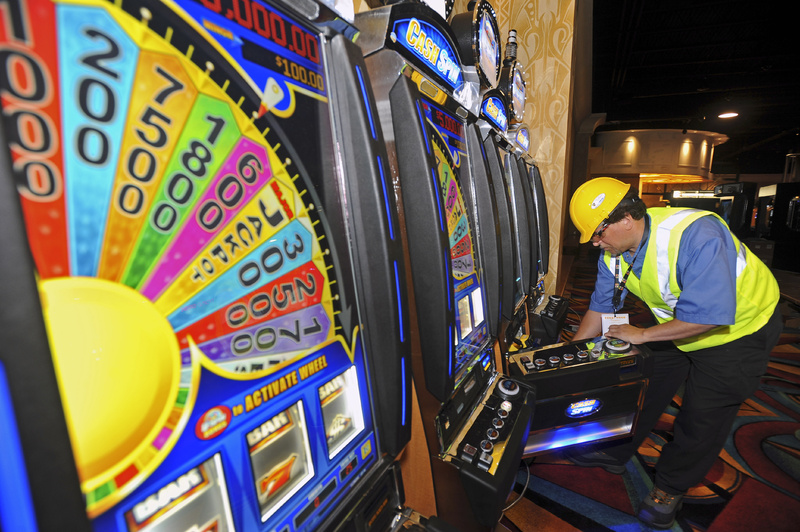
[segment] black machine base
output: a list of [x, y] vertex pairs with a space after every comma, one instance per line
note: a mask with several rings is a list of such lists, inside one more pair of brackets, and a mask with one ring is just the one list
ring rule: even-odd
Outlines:
[[533, 392], [530, 387], [519, 381], [498, 375], [451, 443], [443, 459], [456, 467], [470, 508], [476, 521], [483, 526], [494, 526], [502, 515], [502, 508], [514, 485], [517, 472], [531, 425], [535, 400]]
[[589, 342], [583, 341], [556, 344], [539, 349], [518, 351], [509, 357], [509, 372], [511, 376], [534, 388], [536, 393], [536, 412], [524, 451], [524, 457], [559, 448], [587, 442], [608, 440], [626, 436], [634, 430], [647, 386], [653, 372], [653, 355], [646, 346], [633, 346], [600, 338]]

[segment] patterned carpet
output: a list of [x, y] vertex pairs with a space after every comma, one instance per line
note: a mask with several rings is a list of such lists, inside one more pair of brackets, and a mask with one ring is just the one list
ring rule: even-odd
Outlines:
[[[800, 530], [800, 347], [797, 330], [788, 327], [772, 354], [767, 375], [763, 377], [760, 389], [742, 406], [733, 430], [716, 463], [703, 481], [688, 492], [673, 530], [721, 532], [754, 531], [787, 532]], [[599, 468], [580, 468], [565, 460], [559, 451], [538, 456], [529, 468], [530, 478], [524, 469], [519, 472], [515, 497], [524, 490], [524, 497], [505, 513], [498, 530], [521, 531], [628, 531], [649, 530], [635, 516], [639, 502], [651, 489], [653, 468], [663, 444], [672, 438], [672, 422], [682, 402], [679, 392], [634, 458], [628, 462], [624, 475], [613, 475]], [[576, 324], [588, 305], [596, 271], [596, 254], [575, 262], [572, 279], [564, 291], [570, 298], [571, 313], [567, 323]], [[649, 312], [642, 302], [628, 297], [624, 311], [631, 313], [631, 323], [644, 325], [653, 322]], [[795, 327], [797, 310], [782, 304], [787, 326]], [[568, 340], [572, 334], [565, 329], [562, 340]]]

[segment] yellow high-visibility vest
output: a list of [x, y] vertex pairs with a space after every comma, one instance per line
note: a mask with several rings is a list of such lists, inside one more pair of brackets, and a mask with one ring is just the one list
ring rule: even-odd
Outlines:
[[[703, 216], [714, 216], [724, 224], [720, 217], [709, 211], [679, 208], [651, 208], [647, 211], [651, 221], [651, 229], [644, 260], [641, 279], [631, 274], [626, 285], [629, 290], [647, 304], [659, 324], [674, 319], [674, 310], [681, 293], [677, 280], [677, 259], [682, 233], [694, 221]], [[700, 335], [673, 341], [681, 351], [693, 351], [704, 348], [722, 345], [757, 331], [769, 321], [779, 300], [779, 288], [776, 280], [765, 264], [731, 233], [737, 251], [736, 270], [736, 307], [734, 324], [716, 327]], [[620, 272], [629, 267], [623, 257], [613, 257], [606, 251], [604, 261], [613, 275], [615, 271], [615, 260], [620, 259]]]

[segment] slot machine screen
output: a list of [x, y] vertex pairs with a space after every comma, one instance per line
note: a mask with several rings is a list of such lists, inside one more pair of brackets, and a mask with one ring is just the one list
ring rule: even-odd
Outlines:
[[427, 135], [436, 161], [441, 197], [440, 209], [449, 235], [452, 296], [455, 302], [456, 320], [453, 342], [455, 350], [455, 365], [452, 372], [458, 384], [459, 376], [481, 350], [489, 335], [488, 326], [485, 316], [484, 290], [476, 245], [474, 228], [464, 198], [462, 180], [468, 178], [468, 165], [464, 123], [439, 105], [425, 98], [423, 104]]
[[364, 419], [361, 407], [361, 400], [355, 368], [352, 367], [321, 386], [318, 390], [321, 409], [324, 423], [328, 455], [331, 460], [355, 437], [364, 429]]
[[160, 490], [138, 503], [124, 514], [128, 532], [171, 532], [175, 530], [194, 530], [205, 532], [233, 532], [234, 528], [228, 493], [220, 455], [216, 454], [200, 464], [183, 472], [163, 488], [169, 490], [171, 499], [166, 505], [162, 502], [165, 497]]
[[314, 476], [314, 470], [304, 412], [303, 401], [298, 401], [269, 419], [246, 434], [249, 457], [254, 479], [262, 521], [266, 521], [304, 485]]

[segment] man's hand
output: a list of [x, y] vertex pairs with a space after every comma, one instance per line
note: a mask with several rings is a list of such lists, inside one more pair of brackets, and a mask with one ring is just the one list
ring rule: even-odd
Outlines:
[[609, 326], [606, 336], [619, 339], [634, 344], [642, 344], [646, 341], [644, 338], [646, 330], [629, 324], [618, 324]]
[[673, 320], [647, 328], [641, 328], [628, 324], [611, 325], [608, 330], [605, 336], [615, 338], [626, 341], [632, 344], [642, 344], [647, 342], [673, 340], [692, 337], [702, 334], [716, 327], [716, 325], [700, 324], [696, 324], [682, 321], [674, 318]]

